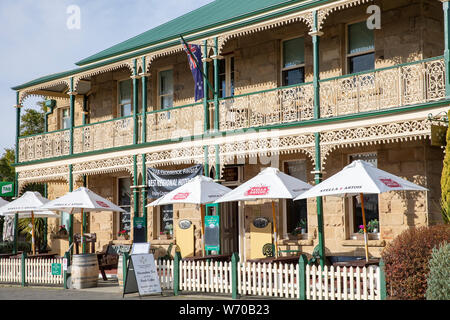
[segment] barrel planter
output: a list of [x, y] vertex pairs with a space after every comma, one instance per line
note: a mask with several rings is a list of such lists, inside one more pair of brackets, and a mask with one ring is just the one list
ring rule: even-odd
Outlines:
[[97, 255], [95, 254], [81, 254], [79, 255], [74, 255], [73, 257], [71, 269], [72, 288], [79, 289], [97, 287], [98, 284], [99, 270]]

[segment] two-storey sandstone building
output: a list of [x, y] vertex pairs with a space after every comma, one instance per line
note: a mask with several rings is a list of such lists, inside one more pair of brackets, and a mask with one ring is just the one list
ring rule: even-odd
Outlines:
[[[19, 194], [28, 183], [46, 184], [48, 198], [53, 199], [83, 185], [126, 209], [126, 214], [96, 213], [87, 215], [86, 231], [97, 235], [96, 250], [104, 250], [107, 244], [132, 243], [134, 218], [144, 219], [146, 239], [162, 255], [171, 243], [178, 245], [184, 254], [201, 254], [200, 211], [194, 205], [148, 208], [147, 169], [175, 170], [202, 164], [206, 174], [232, 188], [251, 178], [268, 165], [313, 184], [331, 176], [355, 159], [364, 159], [382, 169], [429, 188], [428, 192], [399, 192], [365, 197], [368, 220], [379, 220], [379, 227], [370, 231], [369, 254], [378, 258], [387, 242], [409, 227], [429, 225], [440, 221], [440, 179], [444, 149], [431, 143], [433, 119], [438, 119], [448, 110], [450, 91], [449, 80], [449, 2], [436, 0], [216, 0], [192, 12], [78, 62], [76, 69], [43, 77], [17, 87], [17, 119], [28, 96], [41, 96], [48, 100], [47, 133], [17, 138], [16, 168]], [[357, 237], [362, 214], [357, 200], [327, 197], [318, 207], [315, 199], [294, 202], [289, 200], [277, 201], [277, 222], [280, 248], [312, 253], [323, 235], [327, 254], [357, 256], [364, 255], [363, 241]], [[232, 203], [209, 207], [208, 214], [220, 215], [221, 253], [239, 252], [247, 258], [260, 256], [262, 249], [256, 239], [262, 235], [252, 222], [260, 216], [272, 222], [271, 203], [260, 202], [244, 204]], [[187, 57], [180, 42], [180, 34], [191, 44], [201, 45], [203, 52], [202, 66], [212, 88], [205, 85], [206, 99], [194, 100], [194, 84]], [[49, 247], [62, 255], [68, 248], [69, 239], [54, 237], [61, 224], [79, 233], [81, 218], [64, 216], [60, 219], [49, 219]], [[192, 221], [191, 231], [178, 238], [180, 220]], [[304, 233], [293, 235], [302, 220]], [[130, 235], [129, 240], [118, 234], [123, 230]], [[317, 227], [323, 218], [323, 232]]]

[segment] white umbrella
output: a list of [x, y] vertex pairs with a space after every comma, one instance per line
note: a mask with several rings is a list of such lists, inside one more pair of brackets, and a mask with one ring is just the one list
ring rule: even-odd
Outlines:
[[[84, 223], [84, 212], [98, 212], [102, 211], [123, 212], [126, 211], [106, 199], [98, 195], [85, 187], [81, 187], [74, 191], [54, 200], [50, 201], [43, 206], [42, 209], [57, 211], [69, 211], [69, 214], [81, 213], [82, 219], [82, 226]], [[81, 241], [84, 242], [83, 235], [83, 227], [81, 233]]]
[[384, 171], [377, 168], [368, 162], [360, 160], [356, 160], [334, 175], [320, 183], [293, 200], [297, 200], [314, 197], [330, 196], [345, 197], [360, 195], [364, 230], [365, 247], [366, 255], [366, 260], [368, 260], [368, 251], [367, 234], [365, 218], [363, 194], [378, 194], [391, 191], [402, 191], [406, 190], [415, 191], [427, 191], [427, 189]]
[[45, 198], [38, 192], [29, 191], [24, 193], [21, 197], [5, 205], [0, 208], [0, 214], [5, 216], [10, 215], [18, 214], [22, 218], [31, 218], [32, 230], [32, 251], [34, 255], [36, 253], [35, 242], [35, 238], [34, 217], [58, 217], [60, 216], [48, 210], [42, 209], [42, 205], [47, 203], [50, 201]]
[[9, 203], [9, 202], [0, 197], [0, 210], [1, 208], [1, 207]]
[[[231, 191], [231, 189], [215, 182], [214, 180], [205, 176], [196, 176], [185, 184], [170, 192], [146, 206], [148, 207], [162, 205], [182, 203], [187, 204], [194, 204], [201, 205], [201, 221], [202, 241], [203, 243], [204, 227], [204, 205], [215, 202], [218, 199], [227, 193]], [[202, 252], [204, 255], [204, 246], [202, 246]]]
[[231, 191], [216, 201], [216, 203], [238, 201], [250, 201], [260, 199], [272, 199], [272, 208], [274, 228], [275, 247], [275, 251], [277, 255], [277, 229], [274, 199], [292, 199], [312, 188], [312, 186], [301, 180], [288, 175], [282, 172], [278, 169], [269, 167], [260, 172], [258, 175]]

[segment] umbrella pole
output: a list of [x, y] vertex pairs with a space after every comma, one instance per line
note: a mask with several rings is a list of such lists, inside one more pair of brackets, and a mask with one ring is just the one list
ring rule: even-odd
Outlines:
[[34, 256], [36, 254], [35, 241], [35, 232], [34, 219], [35, 221], [34, 217], [34, 213], [32, 210], [31, 215], [32, 232], [32, 251]]
[[272, 211], [273, 215], [274, 233], [275, 251], [275, 257], [278, 257], [278, 247], [277, 232], [276, 215], [275, 208], [275, 204], [273, 200], [272, 203]]
[[364, 200], [363, 195], [364, 194], [360, 193], [361, 206], [362, 212], [363, 226], [364, 234], [365, 250], [366, 262], [370, 261], [369, 260], [368, 247], [368, 241], [367, 237], [368, 237], [367, 233], [366, 224], [365, 214], [364, 205]]
[[84, 223], [84, 210], [82, 207], [81, 212], [81, 222], [82, 220], [81, 227], [81, 240], [82, 252], [84, 255], [85, 251], [84, 236], [84, 227], [83, 229]]

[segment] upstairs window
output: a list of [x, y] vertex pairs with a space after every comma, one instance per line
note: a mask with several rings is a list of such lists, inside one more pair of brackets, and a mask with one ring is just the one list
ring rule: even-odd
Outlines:
[[366, 21], [348, 25], [348, 48], [347, 55], [348, 71], [350, 74], [375, 69], [375, 54], [374, 35], [374, 31], [367, 28]]
[[305, 75], [304, 45], [304, 38], [297, 38], [293, 39], [282, 41], [282, 64], [281, 68], [282, 72], [282, 86], [287, 86], [296, 84], [303, 83], [305, 79]]
[[223, 59], [219, 60], [219, 98], [223, 98], [227, 97], [234, 96], [234, 58], [233, 56], [227, 56]]
[[119, 117], [124, 117], [132, 115], [132, 81], [133, 80], [130, 79], [119, 82]]
[[159, 105], [160, 109], [165, 109], [173, 107], [173, 69], [168, 70], [160, 71], [158, 81], [159, 84], [158, 89], [158, 97]]
[[61, 110], [61, 129], [69, 129], [71, 125], [70, 109], [68, 108], [64, 108], [62, 109]]

